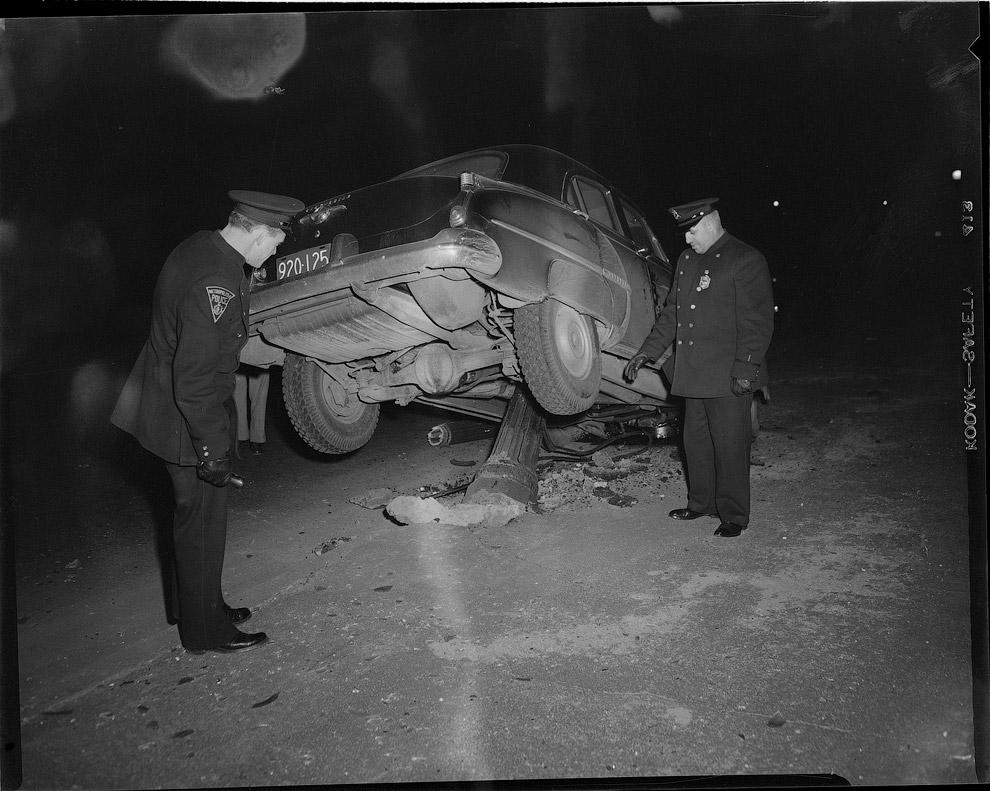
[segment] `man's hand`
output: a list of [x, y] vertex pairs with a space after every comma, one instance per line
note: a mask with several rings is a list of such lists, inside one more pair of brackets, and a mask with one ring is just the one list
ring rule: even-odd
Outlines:
[[731, 380], [731, 392], [736, 396], [741, 396], [753, 393], [752, 382], [748, 379], [738, 379], [734, 377]]
[[634, 382], [638, 375], [639, 370], [649, 361], [649, 357], [645, 354], [639, 353], [630, 359], [625, 368], [623, 374], [624, 378], [630, 382]]
[[227, 455], [226, 457], [200, 462], [197, 466], [197, 476], [202, 480], [212, 485], [219, 487], [224, 487], [231, 481], [232, 475], [232, 459]]

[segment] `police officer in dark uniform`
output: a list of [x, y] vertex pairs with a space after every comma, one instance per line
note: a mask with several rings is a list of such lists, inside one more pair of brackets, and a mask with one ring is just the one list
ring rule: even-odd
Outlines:
[[165, 262], [155, 287], [150, 334], [118, 399], [110, 422], [134, 436], [142, 446], [163, 460], [173, 483], [175, 502], [173, 530], [175, 584], [170, 623], [178, 622], [181, 644], [193, 654], [210, 650], [233, 653], [256, 647], [268, 641], [265, 632], [245, 633], [235, 627], [252, 616], [249, 608], [231, 608], [224, 600], [221, 583], [226, 540], [228, 484], [239, 482], [232, 469], [232, 456], [236, 454], [236, 424], [233, 395], [239, 353], [247, 340], [249, 300], [245, 263], [257, 269], [275, 252], [293, 218], [305, 205], [294, 198], [249, 191], [230, 191], [235, 205], [223, 230], [197, 232], [174, 249]]
[[688, 481], [688, 506], [669, 512], [673, 519], [690, 520], [705, 516], [718, 516], [722, 520], [714, 535], [734, 538], [748, 527], [750, 514], [750, 451], [752, 439], [751, 409], [752, 395], [766, 384], [765, 357], [773, 331], [773, 296], [767, 261], [760, 252], [724, 231], [714, 197], [669, 209], [680, 226], [687, 228], [685, 238], [691, 249], [683, 251], [677, 263], [671, 288], [659, 318], [637, 354], [628, 363], [623, 375], [632, 382], [643, 365], [657, 360], [669, 347], [673, 351], [661, 368], [670, 383], [670, 392], [685, 399], [683, 435]]

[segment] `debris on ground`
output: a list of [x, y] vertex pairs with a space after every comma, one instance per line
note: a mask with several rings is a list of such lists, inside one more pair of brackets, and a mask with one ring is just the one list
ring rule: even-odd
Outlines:
[[602, 487], [595, 487], [594, 494], [601, 499], [605, 499], [609, 504], [621, 507], [629, 507], [638, 503], [638, 499], [636, 497], [620, 493], [614, 491], [606, 485]]
[[266, 706], [272, 703], [278, 699], [280, 693], [277, 692], [269, 697], [261, 701], [252, 704], [251, 708], [258, 708]]
[[386, 507], [386, 512], [401, 524], [421, 524], [433, 522], [448, 525], [458, 526], [481, 525], [491, 527], [501, 526], [526, 512], [526, 505], [503, 494], [481, 492], [473, 503], [463, 504], [445, 505], [433, 497], [401, 496], [394, 498]]
[[[459, 476], [453, 480], [441, 485], [437, 484], [429, 484], [421, 486], [416, 490], [420, 498], [431, 497], [444, 497], [464, 490], [470, 484], [474, 477], [473, 475]], [[393, 493], [393, 498], [399, 493]]]
[[627, 461], [623, 461], [618, 464], [612, 463], [611, 466], [605, 467], [597, 465], [589, 465], [584, 468], [584, 474], [589, 477], [595, 478], [599, 480], [610, 481], [626, 477], [635, 472], [644, 472], [650, 468], [645, 464], [632, 464]]
[[[671, 454], [661, 445], [632, 457], [603, 448], [590, 455], [586, 461], [544, 461], [536, 467], [539, 477], [535, 510], [545, 513], [560, 508], [577, 508], [586, 507], [601, 499], [616, 507], [630, 507], [645, 499], [664, 497], [665, 484], [682, 484], [683, 470], [676, 450]], [[495, 501], [485, 502], [476, 500], [469, 504], [445, 505], [437, 500], [464, 490], [472, 479], [470, 474], [442, 486], [433, 484], [421, 486], [415, 495], [402, 496], [390, 489], [376, 489], [353, 498], [350, 502], [372, 508], [385, 506], [386, 512], [402, 524], [419, 524], [433, 522], [452, 525], [502, 525], [526, 511], [526, 506], [502, 494], [488, 493]], [[451, 464], [463, 464], [457, 460], [451, 460]]]
[[786, 720], [780, 711], [778, 711], [768, 720], [767, 724], [769, 727], [776, 728], [782, 727], [786, 722]]
[[388, 488], [377, 488], [368, 490], [351, 498], [349, 502], [365, 508], [372, 509], [382, 508], [399, 494], [395, 490]]
[[341, 543], [352, 540], [350, 536], [345, 537], [333, 538], [320, 544], [313, 550], [315, 555], [321, 555], [328, 552]]
[[599, 450], [592, 455], [592, 460], [593, 464], [600, 468], [612, 468], [616, 465], [606, 450]]
[[537, 498], [541, 512], [549, 512], [558, 509], [587, 507], [600, 499], [619, 507], [629, 507], [643, 500], [663, 498], [670, 485], [682, 486], [684, 473], [676, 450], [671, 452], [667, 446], [659, 445], [645, 452], [637, 454], [635, 458], [623, 458], [621, 451], [614, 455], [606, 449], [595, 452], [587, 461], [557, 462], [540, 468]]

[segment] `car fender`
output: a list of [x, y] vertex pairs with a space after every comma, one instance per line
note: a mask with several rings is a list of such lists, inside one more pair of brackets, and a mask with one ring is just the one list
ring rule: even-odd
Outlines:
[[629, 322], [631, 289], [618, 255], [604, 234], [598, 234], [600, 256], [597, 264], [586, 259], [556, 258], [551, 261], [547, 285], [548, 295], [593, 318], [599, 325], [599, 339], [602, 349], [607, 349], [619, 342], [624, 335]]
[[609, 348], [619, 341], [625, 336], [631, 316], [631, 308], [632, 288], [626, 267], [619, 253], [613, 243], [604, 232], [596, 229], [599, 252], [599, 262], [604, 280], [611, 302], [611, 316], [607, 324], [608, 333], [602, 340], [602, 349]]
[[601, 343], [603, 331], [608, 336], [613, 313], [611, 295], [602, 272], [593, 270], [579, 265], [572, 261], [554, 258], [549, 267], [547, 290], [548, 297], [555, 299], [594, 319], [599, 326], [599, 339]]
[[548, 296], [549, 268], [554, 259], [570, 260], [594, 270], [601, 270], [599, 244], [592, 224], [563, 207], [525, 192], [502, 188], [482, 191], [475, 198], [477, 211], [488, 219], [484, 232], [494, 240], [502, 255], [502, 267], [493, 276], [480, 278], [488, 287], [526, 303], [542, 301]]

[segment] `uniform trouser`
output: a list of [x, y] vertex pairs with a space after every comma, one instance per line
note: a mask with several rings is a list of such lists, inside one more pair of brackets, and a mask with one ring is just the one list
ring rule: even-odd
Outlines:
[[184, 648], [197, 649], [213, 648], [230, 640], [238, 633], [225, 609], [221, 583], [226, 541], [228, 488], [210, 485], [196, 476], [196, 467], [165, 463], [173, 484], [175, 499], [173, 523], [173, 568], [177, 601], [180, 638]]
[[266, 370], [249, 368], [250, 374], [240, 371], [235, 374], [235, 401], [237, 408], [237, 441], [249, 441], [257, 443], [266, 443], [265, 421], [270, 379], [270, 372]]
[[730, 522], [742, 526], [748, 526], [750, 514], [750, 454], [752, 439], [751, 407], [752, 395], [711, 398], [685, 398], [683, 437], [688, 483], [688, 509], [706, 513], [717, 513], [722, 522]]

